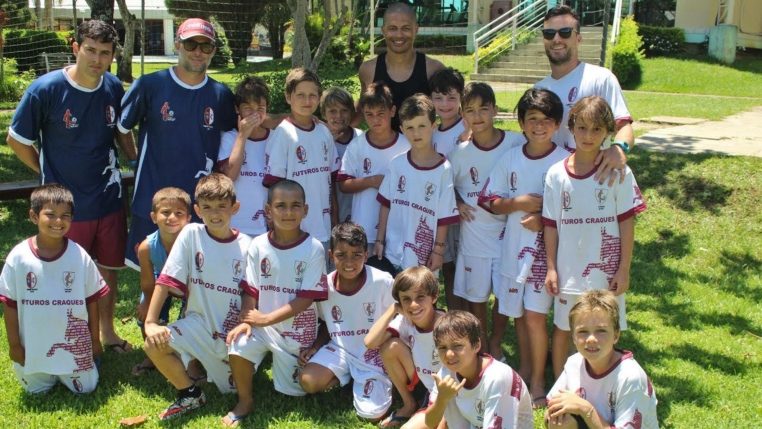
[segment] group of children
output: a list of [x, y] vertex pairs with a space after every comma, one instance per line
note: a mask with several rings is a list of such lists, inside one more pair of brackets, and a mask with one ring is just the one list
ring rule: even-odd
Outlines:
[[[159, 415], [164, 420], [203, 406], [205, 397], [197, 381], [209, 378], [221, 392], [237, 392], [238, 402], [221, 421], [233, 427], [254, 410], [253, 374], [271, 351], [274, 389], [291, 397], [317, 393], [353, 382], [354, 405], [359, 417], [390, 427], [502, 428], [533, 427], [532, 408], [547, 406], [546, 424], [555, 427], [657, 427], [655, 395], [646, 375], [629, 353], [614, 347], [625, 326], [624, 293], [628, 290], [635, 215], [646, 207], [629, 168], [611, 186], [594, 181], [596, 155], [615, 130], [609, 105], [599, 97], [585, 97], [571, 109], [569, 123], [562, 125], [563, 105], [553, 92], [530, 88], [516, 105], [521, 134], [496, 129], [496, 97], [487, 83], [468, 83], [453, 69], [440, 70], [431, 77], [432, 96], [412, 95], [396, 111], [389, 88], [382, 81], [370, 85], [360, 97], [357, 108], [369, 127], [364, 133], [350, 126], [356, 110], [351, 96], [339, 87], [322, 92], [318, 76], [301, 67], [288, 73], [285, 87], [290, 113], [273, 131], [264, 127], [270, 90], [260, 78], [247, 77], [235, 89], [238, 128], [223, 135], [215, 173], [200, 178], [193, 198], [177, 188], [164, 188], [154, 195], [150, 216], [159, 229], [139, 245], [141, 300], [137, 311], [144, 328], [146, 360], [133, 371], [139, 375], [155, 366], [177, 390], [177, 400]], [[70, 193], [58, 185], [43, 185], [33, 193], [30, 217], [38, 226], [38, 234], [15, 247], [7, 259], [0, 280], [0, 289], [14, 370], [27, 391], [41, 393], [60, 380], [76, 393], [94, 390], [98, 375], [94, 359], [100, 354], [95, 302], [107, 289], [93, 263], [78, 246], [64, 237], [74, 208]], [[503, 362], [501, 344], [509, 316], [515, 318], [520, 364], [518, 373]], [[556, 384], [546, 393], [547, 319], [553, 308], [552, 360]], [[553, 143], [554, 132], [568, 124], [578, 145], [573, 154]], [[67, 328], [45, 335], [24, 335], [52, 318]], [[448, 313], [437, 309], [440, 267], [443, 272]], [[168, 324], [171, 297], [182, 298], [181, 318]], [[399, 394], [403, 407], [390, 413], [393, 387]], [[490, 333], [487, 322], [489, 295], [495, 295]], [[570, 339], [579, 352], [567, 359]], [[190, 223], [192, 209], [204, 224]], [[401, 134], [390, 125], [398, 114]], [[313, 117], [319, 106], [325, 123]]]

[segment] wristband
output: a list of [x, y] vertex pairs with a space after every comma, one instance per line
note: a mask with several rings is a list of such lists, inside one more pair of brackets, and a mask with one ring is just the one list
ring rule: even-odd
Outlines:
[[626, 141], [622, 140], [617, 140], [612, 143], [611, 146], [618, 146], [622, 149], [625, 154], [629, 154], [630, 150], [630, 146], [629, 145]]

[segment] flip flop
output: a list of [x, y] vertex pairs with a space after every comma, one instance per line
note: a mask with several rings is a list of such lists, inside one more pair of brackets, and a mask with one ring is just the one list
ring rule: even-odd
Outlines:
[[156, 370], [155, 366], [151, 364], [145, 364], [144, 362], [140, 362], [142, 363], [136, 365], [132, 368], [131, 372], [133, 376], [141, 376], [145, 374]]
[[108, 351], [112, 351], [118, 354], [122, 354], [133, 351], [133, 347], [129, 344], [127, 340], [123, 340], [121, 343], [109, 344], [103, 346], [104, 349]]
[[391, 428], [400, 427], [406, 423], [412, 416], [398, 416], [394, 410], [389, 416], [380, 422], [379, 421], [378, 427], [383, 428]]
[[[234, 427], [238, 427], [240, 423], [239, 423], [242, 419], [246, 418], [249, 414], [239, 415], [234, 414], [231, 410], [224, 418], [223, 416], [222, 422], [223, 426], [232, 428]], [[226, 423], [224, 420], [225, 418], [229, 418], [230, 423]]]
[[546, 396], [539, 396], [532, 399], [532, 408], [533, 410], [546, 408], [547, 406], [547, 400]]

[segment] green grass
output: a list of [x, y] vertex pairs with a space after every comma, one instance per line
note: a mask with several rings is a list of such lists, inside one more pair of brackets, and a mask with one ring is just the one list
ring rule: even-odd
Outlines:
[[643, 60], [643, 72], [642, 81], [636, 90], [645, 91], [719, 95], [727, 96], [754, 97], [758, 98], [762, 96], [762, 59], [758, 56], [745, 55], [739, 57], [735, 64], [730, 66], [721, 64], [702, 57], [691, 59], [655, 58]]

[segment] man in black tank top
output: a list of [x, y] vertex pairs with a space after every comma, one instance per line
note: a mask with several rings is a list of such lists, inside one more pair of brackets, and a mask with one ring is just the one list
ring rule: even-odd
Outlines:
[[[382, 80], [391, 88], [395, 107], [398, 111], [403, 99], [420, 92], [430, 95], [428, 80], [431, 75], [444, 67], [442, 63], [414, 50], [414, 41], [418, 30], [415, 13], [406, 3], [393, 3], [388, 6], [385, 12], [382, 30], [386, 45], [386, 52], [366, 61], [360, 66], [359, 75], [363, 92], [370, 83]], [[392, 122], [392, 126], [396, 131], [399, 126], [399, 118], [395, 115]], [[360, 118], [363, 112], [358, 112]]]

